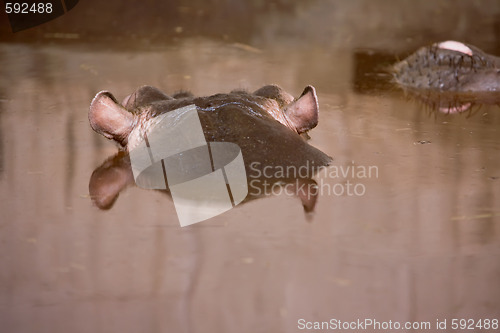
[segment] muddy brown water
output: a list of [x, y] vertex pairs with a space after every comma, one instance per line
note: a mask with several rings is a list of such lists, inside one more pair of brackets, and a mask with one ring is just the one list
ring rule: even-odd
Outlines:
[[[430, 322], [435, 329], [436, 320], [453, 319], [500, 319], [500, 107], [487, 105], [470, 114], [448, 115], [431, 112], [426, 106], [406, 98], [402, 92], [388, 87], [382, 74], [366, 73], [366, 80], [358, 77], [359, 58], [353, 49], [297, 48], [291, 45], [267, 48], [201, 38], [187, 38], [172, 45], [146, 50], [130, 50], [72, 45], [0, 44], [0, 326], [11, 332], [297, 332], [300, 319], [315, 321], [373, 319], [383, 322]], [[331, 168], [315, 177], [321, 191], [314, 213], [305, 215], [299, 199], [282, 194], [254, 200], [207, 221], [181, 229], [171, 200], [160, 193], [132, 187], [121, 193], [113, 208], [103, 212], [93, 205], [87, 192], [91, 172], [118, 149], [110, 142], [92, 131], [86, 115], [94, 94], [106, 88], [121, 99], [143, 83], [160, 87], [169, 93], [187, 89], [200, 96], [239, 88], [253, 90], [267, 83], [276, 83], [297, 96], [308, 83], [316, 86], [320, 105], [320, 125], [310, 132], [310, 143], [334, 158]], [[375, 68], [375, 63], [368, 57], [362, 65]], [[357, 173], [370, 168], [371, 173]]]

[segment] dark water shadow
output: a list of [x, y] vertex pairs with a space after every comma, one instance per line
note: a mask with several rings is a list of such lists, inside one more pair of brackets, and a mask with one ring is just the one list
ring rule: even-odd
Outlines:
[[[136, 186], [133, 173], [129, 154], [121, 149], [120, 151], [106, 159], [101, 165], [94, 170], [89, 180], [89, 193], [92, 201], [100, 210], [107, 210], [112, 208], [118, 198], [119, 194], [128, 188]], [[247, 177], [248, 194], [241, 204], [247, 203], [257, 199], [269, 197], [281, 194], [291, 195], [297, 197], [302, 204], [305, 213], [309, 213], [314, 210], [318, 197], [317, 184], [315, 180], [309, 177], [281, 178], [271, 177], [267, 177], [266, 171], [260, 171], [261, 177]], [[168, 200], [172, 200], [170, 191], [168, 188], [164, 190], [154, 190], [164, 193], [168, 198]], [[249, 168], [248, 163], [245, 167]]]

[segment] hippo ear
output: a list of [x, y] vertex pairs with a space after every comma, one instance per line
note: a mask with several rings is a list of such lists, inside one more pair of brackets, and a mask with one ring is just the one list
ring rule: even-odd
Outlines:
[[119, 104], [118, 103], [112, 94], [106, 91], [101, 91], [96, 95], [91, 104], [89, 112], [89, 119], [91, 127], [98, 133], [109, 139], [113, 139], [123, 146], [127, 145], [127, 139], [133, 127], [135, 116]]
[[296, 129], [299, 134], [307, 131], [313, 128], [317, 125], [318, 121], [319, 108], [315, 88], [311, 86], [307, 86], [300, 97], [285, 108], [284, 112], [290, 122]]

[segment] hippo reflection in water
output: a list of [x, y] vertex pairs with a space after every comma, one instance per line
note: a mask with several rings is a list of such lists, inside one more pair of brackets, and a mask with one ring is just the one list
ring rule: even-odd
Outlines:
[[422, 48], [402, 61], [394, 65], [392, 70], [396, 83], [403, 88], [406, 92], [434, 108], [446, 113], [457, 113], [470, 109], [473, 105], [484, 104], [500, 104], [500, 58], [487, 54], [474, 46], [454, 41], [445, 41]]
[[[306, 87], [300, 97], [296, 99], [276, 85], [267, 85], [252, 93], [237, 91], [205, 97], [194, 97], [191, 93], [184, 92], [169, 96], [154, 87], [146, 86], [140, 88], [119, 103], [111, 93], [104, 91], [97, 94], [90, 106], [89, 117], [91, 127], [98, 133], [118, 143], [120, 150], [116, 155], [110, 158], [94, 171], [89, 184], [90, 195], [97, 206], [102, 209], [111, 208], [121, 190], [134, 183], [129, 154], [140, 142], [149, 128], [154, 125], [156, 117], [189, 105], [195, 105], [206, 142], [225, 142], [237, 144], [241, 151], [249, 184], [246, 201], [260, 197], [269, 193], [269, 186], [277, 185], [282, 186], [289, 185], [287, 193], [292, 192], [300, 198], [306, 211], [311, 211], [314, 207], [317, 194], [310, 191], [316, 184], [312, 178], [317, 171], [331, 162], [331, 158], [319, 150], [308, 144], [305, 138], [308, 131], [317, 125], [319, 110], [315, 89], [311, 86]], [[283, 170], [298, 170], [298, 173], [282, 173]], [[274, 173], [268, 170], [280, 170]]]

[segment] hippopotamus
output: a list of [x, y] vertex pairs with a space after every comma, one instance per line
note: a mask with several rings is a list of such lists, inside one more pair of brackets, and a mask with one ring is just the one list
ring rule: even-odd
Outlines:
[[[236, 144], [241, 150], [248, 182], [254, 181], [248, 192], [246, 201], [261, 197], [267, 193], [261, 191], [263, 182], [255, 183], [256, 179], [265, 180], [266, 186], [273, 184], [287, 184], [298, 179], [293, 188], [303, 187], [311, 188], [315, 183], [312, 178], [316, 171], [328, 165], [333, 159], [307, 142], [307, 132], [318, 124], [319, 110], [317, 95], [313, 86], [307, 86], [299, 97], [295, 98], [277, 85], [267, 85], [251, 93], [239, 90], [203, 97], [195, 97], [191, 92], [181, 92], [169, 96], [157, 88], [143, 85], [120, 102], [108, 91], [100, 91], [92, 101], [89, 112], [90, 125], [96, 132], [113, 141], [119, 146], [119, 152], [110, 158], [94, 171], [89, 186], [91, 196], [98, 207], [106, 209], [112, 206], [118, 195], [123, 189], [135, 181], [131, 171], [130, 154], [140, 144], [149, 128], [155, 125], [155, 121], [163, 115], [193, 105], [196, 109], [206, 142], [226, 142]], [[313, 210], [316, 196], [306, 192], [294, 193], [301, 198], [305, 211]]]
[[411, 95], [439, 110], [446, 113], [457, 113], [467, 110], [476, 104], [498, 104], [500, 100], [500, 58], [486, 53], [474, 46], [456, 41], [444, 41], [421, 48], [405, 59], [395, 64], [392, 69], [393, 76], [396, 83]]

